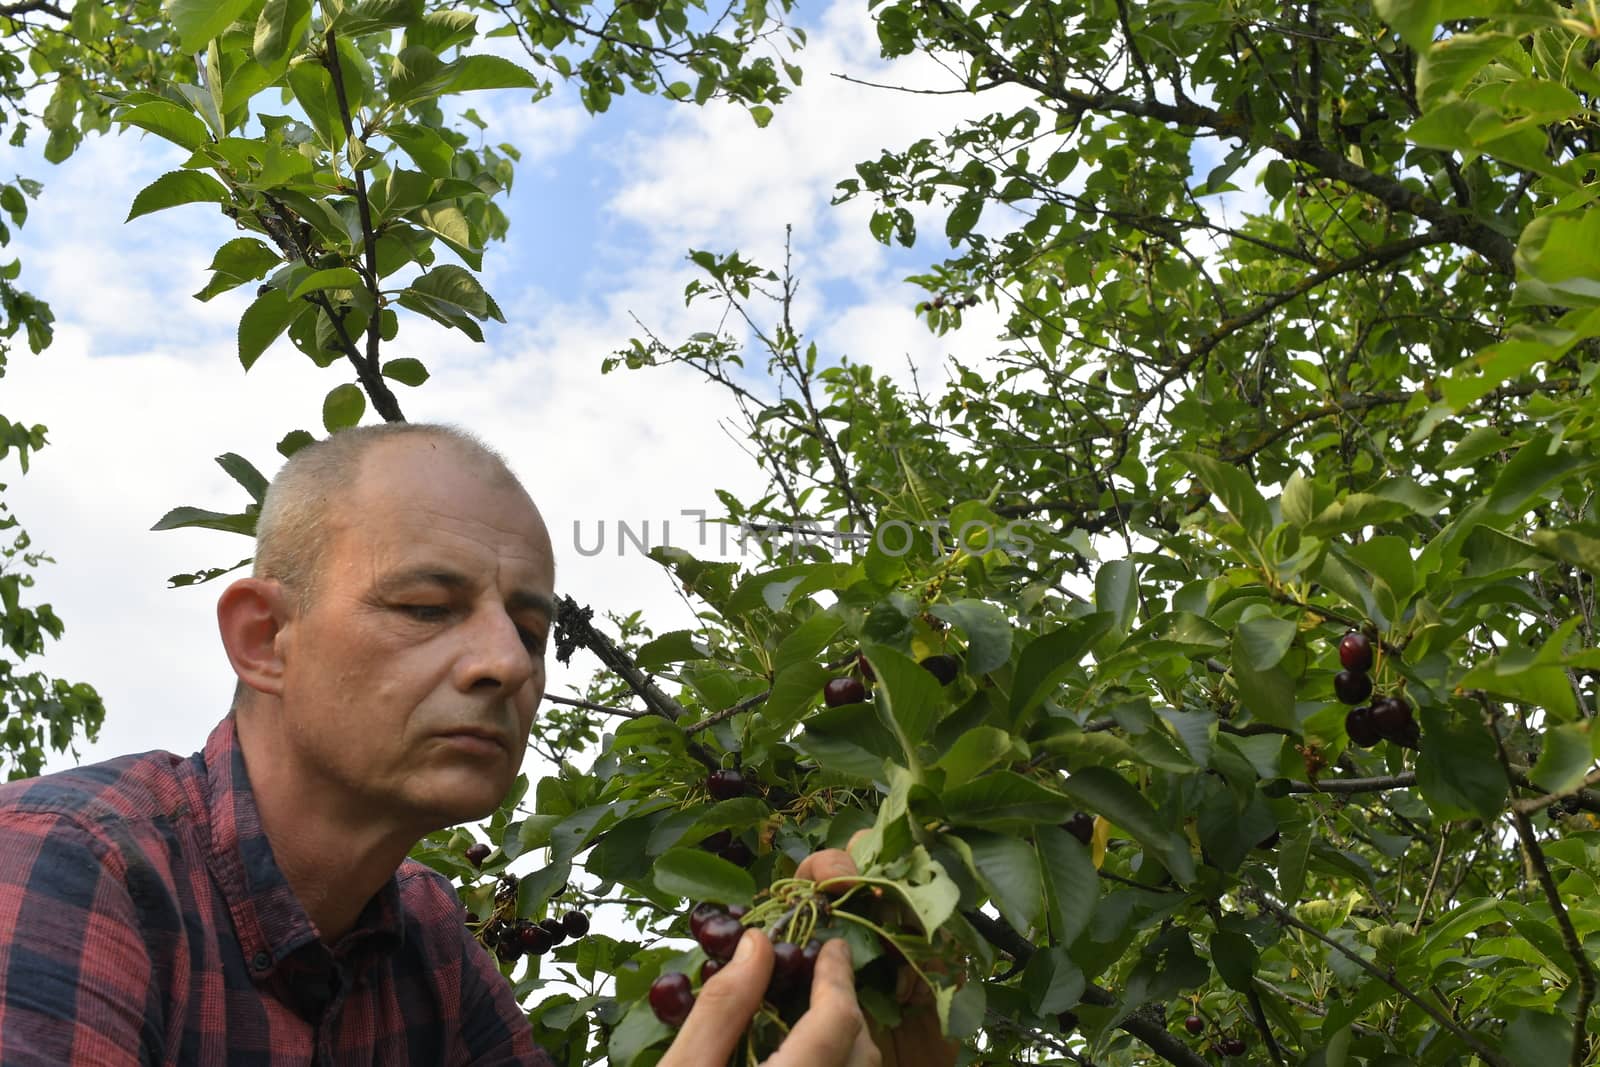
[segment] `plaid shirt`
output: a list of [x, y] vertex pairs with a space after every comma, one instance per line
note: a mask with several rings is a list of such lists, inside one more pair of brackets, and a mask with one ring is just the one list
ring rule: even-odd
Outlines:
[[0, 1066], [63, 1067], [70, 1065], [420, 1065], [513, 1065], [549, 1067], [505, 978], [465, 928], [463, 907], [445, 878], [409, 860], [369, 903], [354, 929], [331, 948], [324, 945], [276, 863], [261, 825], [231, 716], [214, 729], [203, 752], [184, 760], [169, 753], [148, 753], [0, 786]]

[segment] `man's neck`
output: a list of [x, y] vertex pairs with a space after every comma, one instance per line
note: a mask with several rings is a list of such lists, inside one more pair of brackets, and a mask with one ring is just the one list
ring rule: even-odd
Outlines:
[[293, 754], [282, 750], [282, 738], [256, 714], [236, 714], [238, 734], [258, 812], [277, 865], [326, 944], [333, 944], [352, 929], [364, 908], [394, 874], [421, 835], [392, 824], [380, 824], [356, 820], [348, 797], [336, 796], [328, 784], [305, 780], [305, 775], [296, 773]]

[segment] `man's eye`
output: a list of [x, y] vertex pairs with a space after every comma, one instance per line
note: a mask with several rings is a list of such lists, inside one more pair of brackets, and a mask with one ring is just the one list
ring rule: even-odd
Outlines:
[[401, 605], [402, 611], [421, 621], [437, 621], [443, 619], [448, 614], [448, 608], [441, 605], [413, 605]]
[[542, 655], [544, 651], [546, 638], [542, 635], [525, 629], [519, 628], [518, 632], [525, 647], [534, 655]]

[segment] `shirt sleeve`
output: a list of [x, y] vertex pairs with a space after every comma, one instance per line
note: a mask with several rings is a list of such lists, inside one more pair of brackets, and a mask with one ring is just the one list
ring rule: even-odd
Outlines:
[[140, 1064], [152, 967], [125, 879], [125, 866], [103, 841], [59, 814], [0, 812], [0, 1064], [4, 1067], [53, 1067], [83, 1063], [118, 1067]]
[[555, 1067], [547, 1054], [534, 1045], [531, 1024], [515, 998], [512, 986], [500, 972], [492, 957], [462, 924], [462, 1028], [472, 1067]]

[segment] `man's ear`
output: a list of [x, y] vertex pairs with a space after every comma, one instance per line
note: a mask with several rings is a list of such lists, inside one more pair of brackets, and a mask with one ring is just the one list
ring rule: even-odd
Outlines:
[[292, 618], [290, 597], [282, 584], [275, 580], [250, 577], [235, 581], [219, 597], [217, 613], [221, 638], [231, 664], [241, 682], [252, 690], [272, 696], [281, 696], [285, 661], [278, 640], [281, 631]]

